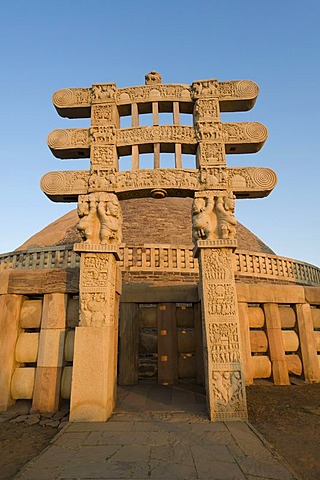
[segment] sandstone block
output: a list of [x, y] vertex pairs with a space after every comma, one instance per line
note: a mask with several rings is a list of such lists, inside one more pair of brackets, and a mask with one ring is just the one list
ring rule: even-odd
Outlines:
[[299, 356], [297, 355], [286, 355], [286, 361], [289, 373], [294, 375], [301, 376], [303, 372], [303, 369], [301, 360]]
[[256, 353], [261, 352], [267, 352], [268, 348], [268, 342], [267, 337], [264, 331], [250, 331], [250, 337], [251, 351]]
[[320, 305], [320, 287], [304, 287], [305, 293], [306, 302], [313, 305]]
[[[253, 375], [251, 359], [250, 329], [250, 312], [247, 303], [238, 303], [239, 318], [240, 326], [241, 343], [243, 363], [245, 378], [246, 385], [251, 385], [253, 382]], [[263, 319], [264, 321], [264, 314]]]
[[19, 331], [19, 324], [21, 305], [25, 297], [16, 295], [11, 295], [0, 295], [0, 366], [1, 364], [0, 373], [0, 411], [5, 410], [13, 403], [10, 391], [11, 380], [15, 366], [15, 347]]
[[37, 361], [38, 350], [39, 340], [39, 333], [20, 333], [17, 341], [15, 353], [15, 358], [18, 363], [22, 363], [35, 362]]
[[21, 310], [20, 324], [21, 328], [39, 328], [41, 323], [42, 307], [42, 300], [27, 300], [23, 302]]
[[11, 270], [7, 269], [9, 270], [4, 270], [1, 272], [0, 273], [0, 295], [9, 293], [8, 292], [9, 278], [11, 271]]
[[285, 349], [281, 327], [281, 323], [278, 305], [273, 303], [265, 303], [263, 307], [266, 319], [266, 327], [269, 347], [270, 357], [272, 364], [272, 372], [274, 383], [277, 385], [289, 385], [290, 383], [287, 366], [285, 358]]
[[44, 294], [43, 308], [42, 323], [41, 327], [45, 329], [60, 329], [65, 328], [66, 322], [67, 300], [68, 300], [67, 295], [59, 293]]
[[250, 307], [249, 306], [248, 311], [249, 324], [251, 328], [261, 328], [264, 326], [265, 320], [263, 309], [260, 307]]
[[313, 322], [310, 305], [306, 304], [296, 305], [297, 318], [300, 341], [302, 361], [303, 361], [304, 377], [307, 382], [320, 382], [320, 371], [317, 356], [317, 350], [315, 337], [314, 333]]
[[262, 356], [258, 355], [260, 356], [252, 356], [251, 360], [252, 364], [253, 377], [256, 378], [270, 378], [272, 373], [271, 368], [271, 364], [270, 360], [268, 356]]
[[102, 421], [106, 421], [110, 417], [114, 400], [116, 376], [114, 370], [114, 359], [113, 361], [115, 338], [115, 332], [113, 327], [76, 327], [71, 399], [70, 414], [70, 420], [75, 422]]
[[35, 368], [31, 367], [16, 368], [14, 372], [12, 377], [11, 388], [11, 395], [13, 399], [32, 399], [34, 387], [35, 375]]
[[62, 367], [41, 367], [37, 366], [36, 372], [32, 408], [33, 411], [48, 412], [54, 412], [59, 408], [60, 390], [61, 375], [62, 373]]
[[[288, 352], [296, 352], [299, 348], [299, 338], [295, 331], [290, 331], [282, 330], [282, 333], [285, 351]], [[287, 355], [286, 358], [288, 358]]]
[[39, 345], [38, 360], [38, 367], [58, 367], [62, 366], [63, 362], [64, 347], [65, 335], [65, 329], [42, 329], [40, 333]]
[[284, 328], [294, 328], [296, 321], [296, 316], [295, 312], [293, 308], [289, 306], [283, 306], [279, 305], [279, 311], [281, 323], [281, 327]]
[[236, 284], [237, 292], [237, 297], [239, 302], [258, 303], [284, 303], [288, 304], [297, 303], [305, 303], [305, 297], [304, 288], [300, 286], [282, 285], [268, 285]]

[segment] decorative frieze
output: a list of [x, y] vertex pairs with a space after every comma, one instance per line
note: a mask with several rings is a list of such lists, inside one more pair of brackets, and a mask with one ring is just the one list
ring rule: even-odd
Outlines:
[[252, 143], [264, 143], [268, 136], [268, 132], [266, 128], [263, 124], [256, 122], [247, 122], [227, 123], [208, 121], [201, 121], [196, 122], [195, 129], [198, 142], [199, 141], [217, 141], [232, 145], [251, 142]]
[[88, 144], [93, 144], [95, 145], [100, 144], [104, 145], [105, 144], [115, 144], [116, 142], [116, 129], [114, 125], [110, 125], [112, 126], [94, 126], [90, 128], [89, 136], [89, 140]]
[[255, 167], [241, 167], [233, 168], [217, 167], [204, 167], [200, 170], [164, 169], [125, 171], [117, 172], [114, 168], [104, 169], [93, 164], [91, 173], [84, 171], [72, 171], [50, 172], [44, 175], [41, 181], [41, 187], [44, 193], [51, 199], [55, 201], [77, 201], [77, 196], [92, 191], [103, 191], [116, 192], [122, 199], [125, 192], [128, 198], [134, 197], [137, 190], [146, 194], [157, 188], [165, 189], [168, 195], [174, 195], [178, 192], [192, 196], [194, 192], [211, 189], [218, 190], [231, 189], [237, 197], [245, 196], [246, 198], [255, 197], [265, 197], [272, 191], [277, 182], [277, 177], [271, 169]]
[[[178, 143], [184, 145], [195, 145], [200, 142], [214, 143], [216, 150], [219, 144], [224, 144], [227, 153], [249, 153], [258, 151], [263, 146], [268, 134], [266, 127], [260, 123], [254, 122], [225, 123], [209, 121], [198, 121], [194, 128], [189, 126], [171, 125], [117, 129], [114, 125], [106, 126], [99, 125], [86, 129], [73, 129], [55, 130], [49, 134], [47, 141], [52, 152], [59, 158], [75, 158], [89, 156], [90, 146], [95, 145], [115, 144], [119, 147], [144, 144], [165, 143]], [[223, 161], [220, 146], [219, 162]]]
[[[239, 105], [240, 109], [247, 109], [240, 106], [239, 101], [251, 100], [255, 100], [259, 92], [258, 86], [253, 82], [249, 80], [219, 82], [216, 79], [193, 82], [192, 86], [181, 84], [164, 84], [157, 82], [150, 81], [145, 85], [123, 88], [118, 89], [115, 83], [95, 84], [90, 88], [67, 88], [56, 91], [53, 96], [53, 102], [55, 106], [62, 115], [64, 110], [69, 110], [72, 117], [77, 117], [77, 107], [79, 111], [85, 107], [89, 108], [93, 104], [114, 102], [118, 105], [123, 105], [133, 103], [141, 103], [153, 101], [180, 101], [185, 103], [201, 97], [216, 97], [220, 102], [222, 107], [220, 111], [231, 111], [230, 105], [234, 104], [234, 110], [236, 111]], [[230, 102], [227, 106], [226, 101]]]
[[164, 142], [174, 143], [177, 142], [184, 144], [196, 144], [196, 139], [193, 127], [174, 125], [163, 125], [165, 126], [142, 127], [122, 129], [117, 131], [117, 145], [119, 146]]

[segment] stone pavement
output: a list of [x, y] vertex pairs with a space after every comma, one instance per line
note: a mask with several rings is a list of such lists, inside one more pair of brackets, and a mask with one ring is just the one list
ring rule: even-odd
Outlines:
[[169, 480], [182, 479], [261, 480], [265, 479], [280, 480], [297, 479], [266, 446], [249, 424], [243, 422], [211, 423], [203, 417], [194, 415], [162, 413], [147, 414], [137, 413], [115, 414], [107, 423], [79, 423], [69, 424], [53, 439], [52, 444], [26, 466], [13, 479], [18, 480], [29, 480], [122, 479], [164, 479]]
[[192, 479], [233, 480], [292, 480], [297, 478], [267, 446], [263, 439], [250, 424], [244, 422], [212, 423], [207, 420], [204, 390], [194, 385], [183, 384], [167, 387], [146, 382], [131, 387], [118, 387], [117, 410], [107, 423], [68, 423], [56, 436], [45, 450], [22, 469], [13, 479], [18, 480], [39, 480], [144, 479], [187, 480]]

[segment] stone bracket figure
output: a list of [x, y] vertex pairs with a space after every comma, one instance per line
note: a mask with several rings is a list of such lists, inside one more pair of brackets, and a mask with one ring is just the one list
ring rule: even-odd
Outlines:
[[194, 199], [192, 207], [193, 242], [196, 244], [198, 240], [232, 239], [235, 238], [237, 220], [234, 215], [235, 205], [235, 197], [231, 192], [223, 196], [215, 196], [213, 192], [204, 192], [200, 197], [199, 193]]
[[122, 221], [121, 208], [117, 196], [111, 193], [98, 192], [87, 195], [79, 195], [78, 204], [78, 214], [80, 218], [77, 227], [81, 234], [86, 244], [120, 244], [122, 239], [121, 229], [122, 225]]
[[213, 211], [214, 205], [214, 199], [213, 195], [206, 197], [196, 197], [193, 202], [192, 209], [192, 216], [193, 238], [194, 244], [199, 240], [211, 239], [215, 238], [214, 234], [215, 226], [215, 219]]
[[226, 239], [229, 238], [235, 238], [237, 221], [234, 215], [235, 205], [235, 196], [231, 193], [223, 197], [219, 197], [216, 202], [216, 207], [215, 207], [218, 223], [218, 238]]

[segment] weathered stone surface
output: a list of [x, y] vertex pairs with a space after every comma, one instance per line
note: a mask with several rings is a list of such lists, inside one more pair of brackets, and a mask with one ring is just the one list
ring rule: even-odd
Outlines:
[[66, 269], [38, 270], [34, 270], [31, 279], [28, 270], [14, 270], [10, 271], [8, 292], [12, 294], [26, 294], [24, 295], [33, 294], [31, 295], [37, 294], [68, 293], [78, 293], [79, 289], [79, 273], [78, 269], [68, 268]]
[[209, 416], [211, 420], [244, 420], [247, 416], [244, 375], [242, 369], [242, 357], [239, 319], [238, 314], [234, 276], [232, 265], [232, 240], [228, 239], [208, 240], [198, 241], [200, 273], [200, 289], [202, 300], [202, 316], [205, 357], [205, 373]]
[[15, 359], [15, 347], [20, 328], [19, 324], [21, 308], [22, 303], [25, 297], [16, 295], [6, 295], [0, 295], [0, 366], [0, 411], [5, 410], [14, 402], [10, 390], [11, 380], [14, 370], [16, 362]]
[[15, 351], [15, 358], [17, 363], [33, 363], [37, 361], [38, 350], [39, 340], [39, 333], [20, 333], [17, 340]]
[[278, 305], [273, 303], [265, 303], [263, 307], [266, 319], [266, 328], [268, 339], [268, 343], [272, 365], [272, 372], [274, 383], [278, 385], [289, 385], [290, 383], [285, 355], [285, 349], [283, 337], [281, 329], [281, 322]]
[[236, 284], [238, 301], [252, 303], [283, 303], [287, 304], [296, 303], [305, 303], [305, 292], [304, 288], [300, 286], [278, 285], [268, 285]]
[[27, 299], [29, 300], [24, 301], [22, 305], [21, 312], [20, 322], [21, 328], [39, 328], [41, 323], [42, 309], [42, 300], [33, 300]]
[[35, 377], [36, 369], [33, 367], [25, 367], [23, 368], [16, 368], [14, 371], [11, 382], [11, 395], [14, 400], [20, 399], [32, 399], [34, 388]]
[[62, 371], [62, 367], [54, 366], [38, 366], [36, 370], [34, 389], [32, 407], [32, 411], [47, 412], [54, 412], [59, 408], [60, 394], [60, 384]]
[[68, 299], [66, 294], [56, 293], [50, 293], [44, 295], [43, 303], [42, 324], [42, 329], [64, 329], [66, 326], [66, 319], [67, 301]]
[[93, 327], [76, 327], [75, 340], [73, 375], [70, 412], [70, 420], [78, 422], [97, 421], [104, 421], [111, 415], [113, 407], [110, 403], [110, 399], [114, 397], [115, 381], [114, 369], [115, 335], [114, 328], [101, 326], [99, 327], [91, 326]]

